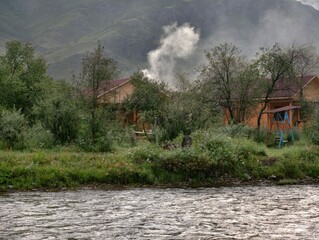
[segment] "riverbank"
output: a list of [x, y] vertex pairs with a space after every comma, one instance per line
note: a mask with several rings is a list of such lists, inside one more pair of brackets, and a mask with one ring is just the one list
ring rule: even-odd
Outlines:
[[113, 153], [103, 154], [76, 152], [63, 150], [57, 151], [13, 152], [4, 151], [0, 152], [0, 191], [41, 190], [52, 190], [75, 189], [86, 187], [104, 189], [120, 188], [125, 186], [134, 187], [214, 187], [223, 186], [285, 184], [319, 184], [319, 146], [298, 144], [279, 149], [269, 148], [250, 142], [244, 142], [240, 139], [240, 144], [232, 141], [232, 145], [227, 142], [209, 142], [206, 148], [198, 148], [165, 150], [151, 144], [144, 144], [139, 146], [115, 149]]

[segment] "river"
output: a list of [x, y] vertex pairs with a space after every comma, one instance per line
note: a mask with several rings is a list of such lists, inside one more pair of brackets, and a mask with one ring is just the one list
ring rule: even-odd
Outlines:
[[59, 192], [25, 192], [9, 193], [0, 195], [0, 239], [161, 239], [319, 239], [319, 186], [267, 186], [259, 187], [204, 188], [198, 189], [138, 189], [102, 191], [98, 190], [86, 190]]

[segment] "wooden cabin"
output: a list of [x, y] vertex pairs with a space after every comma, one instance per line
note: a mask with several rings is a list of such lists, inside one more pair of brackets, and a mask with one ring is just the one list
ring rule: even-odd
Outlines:
[[[305, 76], [300, 79], [300, 84], [294, 83], [287, 81], [282, 81], [278, 82], [267, 106], [261, 119], [261, 126], [263, 127], [270, 128], [271, 120], [267, 113], [272, 110], [288, 106], [300, 106], [300, 100], [301, 88], [304, 99], [309, 102], [318, 103], [319, 101], [319, 80], [318, 76], [313, 75], [309, 76]], [[289, 116], [291, 122], [293, 126], [302, 127], [303, 123], [303, 119], [301, 117], [302, 108], [297, 108], [294, 112], [290, 111]], [[247, 124], [253, 127], [257, 127], [257, 122], [258, 114], [262, 106], [259, 105], [252, 116], [248, 119], [246, 121]]]
[[106, 82], [102, 82], [99, 89], [98, 97], [99, 101], [101, 104], [106, 103], [117, 103], [115, 104], [123, 103], [125, 99], [129, 96], [133, 94], [134, 88], [130, 78], [125, 78], [123, 79], [118, 79]]
[[[119, 106], [118, 105], [122, 104], [125, 100], [125, 99], [133, 94], [134, 90], [134, 86], [132, 83], [131, 78], [124, 78], [122, 79], [117, 79], [109, 81], [102, 82], [100, 85], [98, 93], [98, 100], [101, 105], [110, 104], [114, 105], [116, 110]], [[138, 124], [138, 117], [136, 113], [135, 112], [127, 116], [122, 115], [117, 112], [117, 118], [121, 120], [126, 125]]]
[[[123, 103], [127, 98], [133, 94], [134, 90], [134, 86], [132, 82], [131, 78], [125, 78], [121, 79], [112, 80], [107, 82], [102, 82], [99, 89], [98, 98], [100, 105], [109, 104], [114, 104], [114, 106], [119, 105]], [[143, 125], [140, 120], [140, 114], [135, 111], [127, 115], [128, 114], [121, 113], [117, 110], [117, 119], [125, 125], [123, 126], [135, 125], [136, 129], [136, 133], [144, 134], [144, 131], [150, 132], [151, 126], [145, 123]], [[114, 108], [118, 110], [118, 106]]]

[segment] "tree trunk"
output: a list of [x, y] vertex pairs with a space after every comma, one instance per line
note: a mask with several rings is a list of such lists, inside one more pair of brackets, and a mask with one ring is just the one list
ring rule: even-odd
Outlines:
[[259, 112], [257, 122], [257, 127], [258, 131], [260, 131], [261, 125], [261, 119], [262, 115], [264, 112], [264, 111], [266, 108], [269, 101], [268, 102], [268, 98], [267, 98], [262, 106], [261, 110]]

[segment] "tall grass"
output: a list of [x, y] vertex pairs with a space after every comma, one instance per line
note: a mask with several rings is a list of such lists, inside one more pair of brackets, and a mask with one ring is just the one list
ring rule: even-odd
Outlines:
[[136, 147], [116, 147], [113, 153], [104, 154], [76, 152], [77, 148], [60, 148], [59, 151], [54, 150], [48, 151], [20, 152], [0, 151], [0, 190], [8, 190], [57, 189], [75, 187], [86, 185], [102, 185], [106, 184], [119, 185], [128, 185], [187, 184], [197, 182], [201, 184], [214, 183], [220, 181], [252, 181], [269, 180], [277, 182], [292, 182], [288, 178], [298, 182], [308, 179], [319, 181], [319, 146], [311, 144], [305, 140], [299, 142], [280, 149], [276, 148], [268, 148], [263, 144], [259, 144], [244, 136], [232, 137], [223, 133], [204, 131], [193, 132], [193, 145], [186, 149], [177, 148], [172, 150], [166, 150], [154, 144], [143, 142], [138, 143]]

